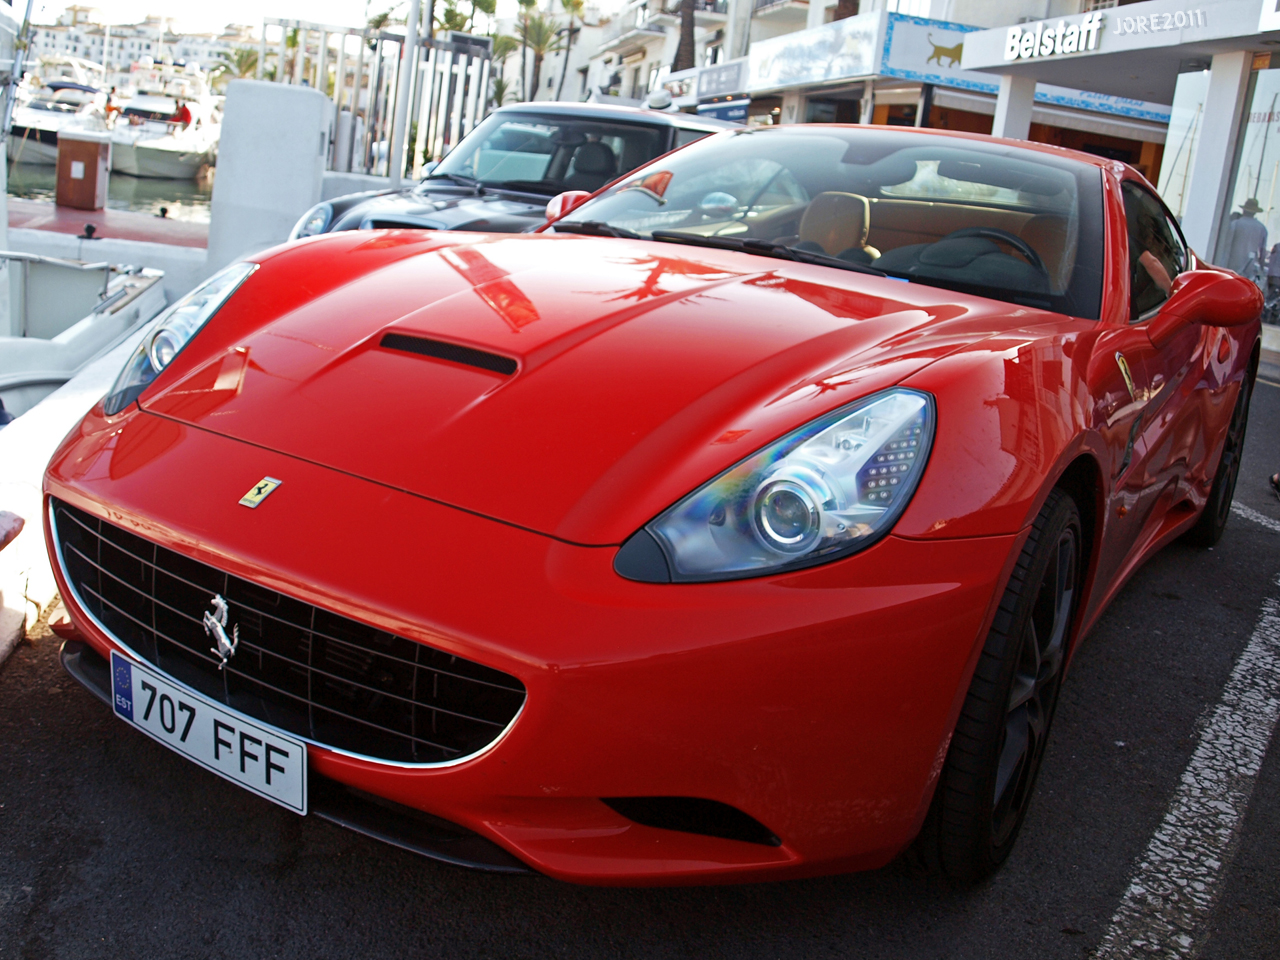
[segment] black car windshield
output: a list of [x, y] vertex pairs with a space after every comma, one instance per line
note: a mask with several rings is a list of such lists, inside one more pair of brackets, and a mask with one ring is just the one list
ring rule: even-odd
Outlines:
[[904, 279], [1094, 319], [1099, 317], [1103, 255], [1101, 172], [1094, 165], [1045, 152], [942, 135], [870, 128], [799, 125], [737, 131], [709, 137], [642, 170], [565, 217], [566, 231], [588, 232], [571, 224], [584, 222], [596, 233], [609, 229], [664, 241], [740, 246], [749, 252], [798, 253], [797, 259], [834, 258]]
[[651, 124], [609, 121], [530, 112], [503, 112], [490, 115], [435, 168], [431, 177], [462, 177], [489, 187], [503, 187], [551, 196], [570, 189], [593, 192], [617, 177], [665, 153], [666, 128]]

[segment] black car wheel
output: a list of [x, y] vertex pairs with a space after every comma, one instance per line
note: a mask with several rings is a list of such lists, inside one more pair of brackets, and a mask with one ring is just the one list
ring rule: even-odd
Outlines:
[[1243, 379], [1224, 443], [1222, 455], [1215, 478], [1204, 508], [1195, 525], [1184, 535], [1184, 539], [1193, 546], [1208, 547], [1215, 545], [1222, 536], [1229, 518], [1239, 471], [1247, 425], [1253, 382], [1252, 368]]
[[1008, 856], [1025, 817], [1043, 755], [1058, 696], [1075, 611], [1083, 559], [1080, 513], [1072, 497], [1055, 489], [1043, 507], [1022, 550], [989, 633], [952, 738], [930, 812], [917, 846], [924, 860], [960, 882], [975, 882], [993, 873]]

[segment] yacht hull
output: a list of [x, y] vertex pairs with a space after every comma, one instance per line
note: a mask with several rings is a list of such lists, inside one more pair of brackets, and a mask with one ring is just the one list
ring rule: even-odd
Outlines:
[[32, 127], [26, 127], [15, 124], [11, 129], [8, 141], [8, 155], [11, 162], [39, 165], [55, 165], [57, 160], [57, 131]]

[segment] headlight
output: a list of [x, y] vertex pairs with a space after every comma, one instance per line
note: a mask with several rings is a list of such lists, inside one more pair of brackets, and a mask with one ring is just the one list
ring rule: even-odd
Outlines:
[[825, 415], [745, 459], [680, 501], [626, 541], [615, 558], [615, 570], [626, 578], [651, 582], [724, 580], [779, 572], [824, 562], [863, 549], [887, 533], [909, 502], [926, 464], [934, 430], [933, 401], [928, 394], [897, 387], [863, 399]]
[[105, 414], [112, 415], [118, 413], [135, 400], [258, 266], [254, 263], [238, 262], [225, 268], [161, 313], [121, 372], [104, 401]]
[[289, 236], [290, 241], [324, 233], [328, 228], [332, 219], [333, 211], [332, 205], [328, 202], [321, 202], [308, 210], [296, 223]]

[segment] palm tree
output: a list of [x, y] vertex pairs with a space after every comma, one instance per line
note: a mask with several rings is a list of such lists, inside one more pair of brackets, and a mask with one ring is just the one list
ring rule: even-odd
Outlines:
[[532, 9], [538, 0], [518, 0], [521, 10], [517, 32], [521, 41], [521, 74], [520, 78], [521, 90], [521, 100], [525, 102], [529, 99], [526, 86], [527, 80], [527, 46], [525, 29]]
[[506, 80], [500, 76], [492, 79], [492, 87], [491, 102], [494, 107], [501, 107], [511, 92], [510, 86]]
[[567, 73], [573, 39], [575, 17], [581, 19], [584, 9], [584, 0], [561, 0], [561, 4], [569, 17], [568, 26], [566, 32], [566, 44], [562, 71], [555, 99], [560, 101]]
[[680, 37], [672, 65], [672, 72], [676, 72], [691, 69], [695, 66], [694, 8], [695, 0], [682, 0], [680, 8]]
[[477, 12], [483, 13], [489, 17], [493, 17], [496, 11], [496, 4], [497, 0], [471, 0], [471, 12], [469, 28], [470, 32], [478, 32], [476, 17]]
[[519, 46], [519, 41], [514, 37], [502, 34], [497, 34], [492, 37], [492, 44], [491, 55], [492, 61], [496, 66], [500, 76], [505, 76], [505, 62], [516, 50]]
[[521, 38], [533, 56], [533, 67], [531, 83], [533, 94], [529, 99], [536, 99], [540, 84], [542, 65], [547, 54], [557, 52], [561, 49], [560, 40], [557, 31], [557, 24], [554, 18], [538, 13], [527, 17], [521, 27]]
[[250, 47], [237, 47], [232, 52], [223, 51], [220, 56], [221, 61], [214, 67], [213, 72], [215, 79], [227, 78], [231, 79], [248, 78], [256, 75], [258, 60], [258, 50]]

